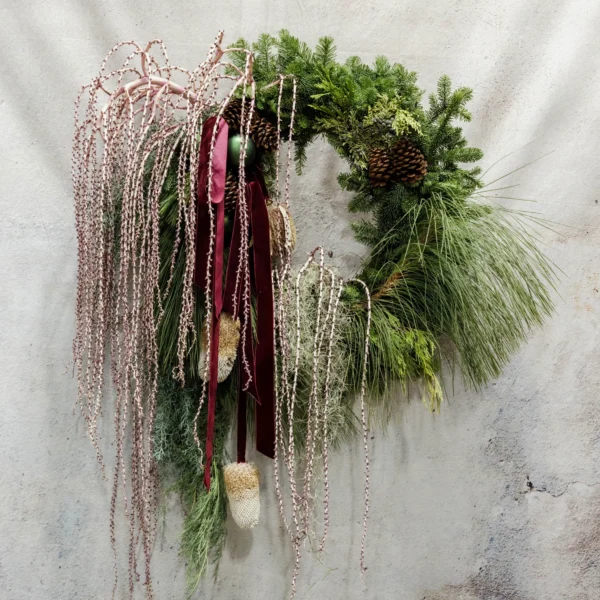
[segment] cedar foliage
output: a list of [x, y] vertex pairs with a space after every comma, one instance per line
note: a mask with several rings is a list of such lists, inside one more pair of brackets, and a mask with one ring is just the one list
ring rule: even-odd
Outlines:
[[[200, 385], [191, 384], [183, 388], [169, 376], [160, 376], [159, 383], [157, 409], [154, 434], [155, 446], [155, 456], [161, 470], [161, 479], [168, 493], [176, 493], [179, 497], [185, 514], [181, 544], [181, 552], [186, 561], [188, 597], [192, 595], [211, 561], [219, 562], [226, 536], [227, 501], [223, 478], [222, 467], [227, 462], [226, 445], [233, 417], [233, 410], [237, 394], [231, 378], [228, 384], [219, 386], [214, 434], [214, 458], [210, 491], [205, 490], [203, 479], [204, 474], [200, 454], [195, 442], [193, 425], [200, 395]], [[207, 412], [202, 410], [199, 418], [198, 431], [203, 441], [207, 425]]]

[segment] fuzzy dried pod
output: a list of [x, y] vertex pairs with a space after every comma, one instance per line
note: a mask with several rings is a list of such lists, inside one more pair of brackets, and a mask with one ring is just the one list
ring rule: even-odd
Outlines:
[[[219, 338], [218, 369], [217, 382], [222, 382], [228, 377], [232, 370], [235, 363], [240, 337], [240, 321], [224, 311], [219, 318]], [[207, 356], [207, 335], [205, 323], [203, 323], [201, 332], [200, 347], [199, 374], [204, 375], [205, 363]]]
[[259, 481], [259, 470], [253, 463], [238, 463], [227, 464], [223, 469], [226, 491], [233, 520], [241, 529], [248, 530], [256, 526], [259, 522], [260, 510]]
[[296, 231], [293, 219], [288, 207], [283, 204], [272, 204], [268, 206], [268, 212], [270, 231], [270, 240], [271, 256], [273, 260], [278, 261], [282, 260], [285, 256], [286, 240], [286, 220], [289, 224], [289, 249], [292, 253], [296, 244]]

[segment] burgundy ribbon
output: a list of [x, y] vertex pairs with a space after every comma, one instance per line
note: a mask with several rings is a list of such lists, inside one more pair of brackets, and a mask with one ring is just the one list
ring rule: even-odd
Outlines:
[[257, 342], [255, 356], [256, 383], [259, 401], [255, 405], [256, 448], [259, 452], [274, 459], [275, 441], [275, 413], [274, 380], [275, 359], [274, 354], [274, 314], [271, 272], [270, 229], [266, 200], [267, 192], [262, 176], [258, 170], [248, 185], [248, 195], [251, 199], [251, 218], [253, 238], [254, 282], [257, 305]]
[[[266, 200], [267, 192], [261, 172], [255, 169], [249, 176], [244, 199], [251, 221], [253, 246], [253, 289], [256, 300], [256, 344], [253, 337], [252, 324], [245, 321], [245, 314], [240, 314], [241, 328], [246, 330], [245, 350], [250, 370], [250, 380], [240, 359], [239, 363], [240, 385], [238, 397], [237, 438], [237, 462], [245, 462], [246, 442], [246, 420], [247, 400], [246, 391], [255, 398], [256, 447], [258, 451], [273, 459], [275, 439], [274, 376], [275, 361], [274, 352], [274, 315], [271, 274], [270, 233]], [[241, 241], [241, 226], [239, 220], [239, 212], [236, 209], [227, 275], [224, 310], [233, 312], [233, 299], [235, 283], [235, 276], [239, 262], [239, 245]], [[239, 301], [242, 297], [243, 290], [239, 289]]]
[[[215, 229], [211, 279], [213, 307], [210, 334], [209, 378], [208, 385], [208, 410], [204, 481], [206, 488], [210, 487], [217, 388], [219, 337], [219, 321], [223, 303], [224, 217], [224, 198], [228, 137], [228, 124], [221, 118], [215, 133], [215, 117], [207, 120], [203, 127], [199, 160], [196, 259], [194, 281], [202, 290], [206, 291], [206, 280], [208, 253], [210, 241], [210, 232], [209, 201], [212, 203], [215, 217], [214, 222]], [[208, 199], [208, 169], [213, 135], [214, 145], [212, 171], [211, 197]]]
[[[239, 359], [240, 385], [238, 396], [238, 462], [245, 462], [247, 392], [255, 398], [256, 447], [258, 451], [273, 459], [275, 438], [274, 381], [274, 321], [270, 249], [270, 232], [266, 200], [268, 192], [259, 169], [254, 169], [249, 175], [243, 202], [250, 217], [253, 243], [253, 259], [252, 286], [256, 300], [256, 342], [254, 338], [251, 318], [247, 322], [243, 309], [239, 315], [241, 328], [245, 333], [245, 354], [250, 374]], [[219, 332], [219, 320], [222, 309], [236, 318], [234, 308], [236, 275], [239, 267], [240, 249], [243, 234], [239, 206], [236, 206], [225, 284], [223, 293], [224, 234], [224, 194], [226, 169], [228, 126], [222, 119], [217, 129], [213, 157], [213, 177], [210, 201], [213, 205], [215, 217], [215, 232], [211, 278], [213, 305], [211, 329], [211, 350], [209, 359], [208, 412], [204, 481], [206, 488], [210, 488], [217, 386]], [[215, 122], [214, 117], [204, 123], [199, 158], [195, 282], [201, 290], [206, 290], [206, 274], [210, 237], [209, 202], [207, 189], [209, 157]], [[245, 285], [240, 281], [237, 292], [237, 308], [250, 304], [250, 297], [243, 297]]]

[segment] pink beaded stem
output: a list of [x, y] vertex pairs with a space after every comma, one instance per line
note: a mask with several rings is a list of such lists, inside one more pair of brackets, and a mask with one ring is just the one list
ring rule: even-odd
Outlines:
[[[205, 60], [192, 71], [171, 65], [164, 44], [156, 39], [143, 47], [130, 40], [114, 46], [102, 63], [98, 75], [82, 88], [75, 101], [75, 126], [73, 139], [72, 172], [79, 263], [76, 303], [76, 331], [73, 343], [73, 365], [77, 377], [78, 403], [100, 465], [105, 470], [99, 439], [98, 423], [103, 413], [105, 393], [105, 351], [109, 351], [111, 377], [115, 395], [114, 429], [116, 457], [110, 508], [110, 537], [115, 563], [113, 598], [119, 595], [115, 523], [118, 498], [120, 494], [129, 524], [128, 597], [132, 597], [139, 577], [136, 564], [141, 550], [144, 563], [144, 585], [148, 599], [154, 597], [150, 569], [151, 555], [156, 532], [156, 512], [158, 504], [158, 475], [154, 452], [154, 424], [158, 384], [158, 326], [164, 313], [159, 282], [160, 263], [159, 240], [159, 201], [168, 171], [178, 149], [177, 180], [178, 212], [175, 243], [170, 260], [169, 291], [178, 251], [186, 252], [177, 345], [178, 364], [173, 375], [183, 384], [185, 380], [184, 366], [189, 346], [195, 342], [195, 295], [193, 285], [195, 262], [196, 202], [189, 200], [197, 186], [197, 165], [203, 121], [216, 111], [219, 117], [237, 89], [252, 85], [250, 52], [243, 71], [221, 59], [235, 49], [222, 49], [223, 32], [219, 33]], [[206, 282], [209, 291], [214, 242], [214, 215], [210, 214], [211, 237]], [[209, 195], [212, 183], [215, 128], [212, 133], [208, 185]], [[230, 88], [223, 101], [216, 102], [219, 85], [225, 80]], [[108, 67], [124, 49], [127, 54], [120, 65], [112, 71]], [[131, 454], [128, 461], [125, 456], [126, 441], [131, 435]], [[242, 281], [247, 283], [247, 260], [242, 266]], [[212, 298], [206, 293], [206, 312], [209, 317]], [[199, 400], [198, 415], [206, 393], [204, 387]], [[223, 73], [225, 65], [234, 75]], [[248, 301], [241, 308], [248, 314]], [[248, 125], [243, 140], [247, 145]]]
[[362, 286], [366, 295], [367, 309], [367, 322], [365, 334], [365, 344], [363, 362], [363, 366], [359, 399], [361, 412], [361, 422], [363, 434], [363, 445], [365, 461], [364, 509], [363, 520], [363, 532], [361, 540], [360, 559], [360, 565], [363, 575], [367, 569], [365, 561], [365, 549], [369, 508], [370, 476], [370, 468], [368, 446], [368, 433], [365, 402], [367, 378], [367, 373], [370, 345], [370, 332], [372, 313], [370, 292], [368, 287], [361, 279], [352, 279], [351, 282], [355, 282]]
[[[291, 227], [287, 209], [284, 213], [285, 246], [281, 261], [273, 266], [273, 290], [275, 301], [275, 326], [277, 358], [275, 385], [276, 398], [275, 423], [276, 437], [274, 471], [275, 486], [280, 515], [291, 539], [295, 557], [290, 599], [295, 598], [303, 544], [308, 535], [313, 512], [313, 492], [315, 484], [315, 465], [317, 458], [317, 448], [321, 449], [323, 476], [323, 531], [318, 548], [323, 551], [329, 528], [329, 407], [331, 395], [331, 367], [338, 322], [337, 317], [345, 282], [324, 265], [324, 256], [322, 248], [316, 248], [293, 278], [291, 264]], [[306, 439], [294, 440], [294, 421], [296, 412], [300, 353], [308, 340], [303, 341], [300, 318], [301, 282], [311, 268], [318, 268], [318, 291], [316, 295], [316, 315], [312, 338], [311, 384], [307, 407]], [[364, 361], [360, 393], [361, 418], [365, 456], [365, 508], [361, 546], [361, 568], [365, 568], [364, 554], [369, 495], [369, 470], [365, 403], [366, 379], [371, 314], [369, 297]], [[292, 140], [296, 101], [296, 82], [294, 78], [292, 88], [292, 109], [283, 198], [279, 194], [279, 175], [276, 179], [276, 199], [288, 209], [290, 201], [290, 178], [292, 158]], [[279, 85], [277, 108], [277, 164], [279, 167], [281, 148], [281, 110], [285, 76], [280, 76], [279, 80], [270, 85]], [[285, 467], [285, 474], [290, 490], [290, 519], [286, 513], [280, 468], [280, 459]], [[298, 441], [306, 450], [300, 466], [296, 449]], [[301, 490], [298, 485], [298, 468], [303, 471]], [[328, 273], [327, 295], [324, 286], [324, 276]], [[320, 259], [315, 266], [315, 256], [318, 252]], [[291, 331], [288, 325], [294, 322], [296, 326]]]
[[[107, 349], [115, 398], [115, 463], [110, 508], [110, 538], [115, 564], [113, 599], [119, 595], [115, 522], [119, 494], [129, 526], [128, 593], [132, 599], [138, 580], [138, 557], [143, 556], [146, 597], [154, 598], [150, 566], [157, 525], [158, 472], [154, 454], [154, 431], [159, 375], [157, 331], [164, 313], [163, 302], [172, 285], [177, 255], [183, 251], [185, 256], [178, 327], [177, 362], [172, 375], [184, 386], [186, 356], [191, 345], [196, 343], [194, 275], [195, 264], [196, 202], [192, 201], [198, 182], [197, 166], [204, 123], [210, 115], [218, 116], [212, 129], [208, 162], [207, 194], [212, 195], [214, 154], [218, 120], [237, 90], [251, 99], [241, 107], [241, 140], [238, 197], [242, 239], [235, 281], [234, 315], [243, 314], [246, 327], [242, 330], [240, 360], [249, 383], [251, 374], [245, 341], [251, 330], [249, 243], [250, 217], [245, 201], [245, 159], [256, 95], [252, 72], [253, 54], [243, 49], [222, 49], [223, 31], [219, 33], [204, 62], [191, 71], [171, 65], [163, 42], [154, 39], [144, 47], [130, 41], [115, 45], [102, 63], [98, 75], [80, 91], [75, 103], [72, 172], [79, 262], [76, 304], [76, 332], [73, 342], [74, 370], [77, 376], [78, 404], [103, 473], [105, 469], [98, 430], [105, 399], [104, 367]], [[292, 78], [292, 102], [284, 183], [280, 198], [278, 174], [275, 199], [283, 204], [285, 240], [281, 260], [273, 265], [274, 318], [277, 355], [275, 379], [275, 485], [280, 513], [296, 554], [290, 596], [294, 599], [304, 540], [309, 538], [318, 463], [323, 462], [323, 534], [318, 548], [323, 549], [329, 528], [329, 416], [332, 358], [337, 332], [340, 301], [345, 282], [324, 266], [324, 250], [316, 248], [295, 276], [292, 269], [292, 232], [289, 214], [293, 134], [298, 83]], [[160, 290], [160, 198], [169, 169], [176, 155], [177, 225], [166, 290]], [[361, 546], [361, 569], [365, 569], [364, 551], [369, 504], [369, 464], [365, 401], [371, 315], [367, 288], [368, 315], [360, 399], [365, 457], [365, 508]], [[294, 440], [294, 421], [298, 412], [298, 382], [301, 349], [308, 343], [312, 349], [310, 387], [306, 408], [306, 438]], [[312, 269], [319, 269], [315, 322], [306, 341], [301, 326], [301, 282]], [[209, 240], [204, 301], [205, 327], [210, 328], [213, 301], [211, 290], [215, 245], [215, 214], [209, 202]], [[203, 382], [193, 425], [200, 460], [204, 458], [197, 424], [208, 392]], [[277, 165], [281, 154], [281, 105], [286, 75], [270, 85], [279, 85], [277, 124]], [[281, 460], [290, 490], [290, 519], [286, 514], [280, 467]], [[222, 60], [232, 51], [246, 53], [243, 70]], [[116, 70], [108, 67], [125, 50], [126, 56]], [[230, 86], [225, 96], [218, 94], [224, 80]], [[299, 441], [307, 451], [302, 458], [296, 448]], [[204, 383], [208, 378], [208, 361], [204, 361]], [[131, 438], [131, 456], [124, 456]]]

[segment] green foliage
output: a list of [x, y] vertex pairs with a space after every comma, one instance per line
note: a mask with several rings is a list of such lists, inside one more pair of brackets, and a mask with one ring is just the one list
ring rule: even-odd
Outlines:
[[[391, 311], [382, 303], [377, 302], [373, 304], [370, 343], [370, 355], [367, 374], [368, 392], [368, 401], [372, 408], [379, 407], [383, 409], [381, 415], [383, 422], [387, 422], [393, 411], [395, 405], [389, 402], [391, 394], [398, 385], [406, 395], [410, 382], [422, 382], [422, 401], [432, 411], [439, 410], [439, 405], [443, 399], [441, 387], [437, 377], [440, 359], [437, 342], [431, 333], [417, 329], [407, 328], [399, 317]], [[346, 354], [352, 358], [348, 381], [349, 388], [354, 391], [359, 391], [362, 374], [362, 358], [364, 351], [366, 324], [366, 312], [362, 310], [354, 310], [351, 325], [346, 337], [347, 349]]]
[[[373, 68], [362, 63], [358, 57], [350, 57], [343, 66], [335, 62], [335, 47], [330, 37], [321, 38], [314, 51], [283, 29], [277, 37], [262, 34], [253, 45], [240, 38], [233, 46], [252, 50], [255, 55], [253, 75], [259, 86], [257, 94], [257, 107], [275, 122], [279, 90], [277, 86], [265, 87], [279, 79], [280, 74], [295, 76], [298, 85], [297, 110], [294, 131], [297, 164], [300, 171], [305, 162], [307, 146], [319, 135], [326, 134], [331, 144], [344, 158], [351, 158], [364, 166], [368, 147], [366, 139], [379, 139], [385, 128], [363, 122], [378, 101], [393, 107], [394, 113], [392, 120], [397, 128], [419, 130], [419, 124], [423, 116], [418, 108], [422, 93], [416, 85], [416, 74], [409, 72], [400, 65], [391, 65], [385, 57], [378, 57]], [[291, 93], [292, 83], [289, 78], [285, 83], [285, 92], [282, 104], [282, 123], [285, 132], [289, 126], [292, 102]], [[232, 53], [232, 62], [242, 68], [246, 60], [243, 53]]]
[[[195, 442], [193, 426], [200, 396], [200, 385], [182, 388], [169, 377], [162, 376], [159, 381], [155, 427], [155, 456], [161, 470], [161, 479], [168, 492], [177, 493], [185, 511], [181, 549], [187, 563], [188, 593], [192, 594], [211, 561], [219, 562], [226, 534], [227, 501], [221, 467], [226, 461], [225, 443], [231, 426], [234, 404], [237, 397], [235, 383], [232, 378], [219, 386], [214, 435], [214, 457], [210, 492], [205, 490], [203, 479], [203, 471], [200, 454]], [[199, 438], [204, 444], [208, 413], [204, 409], [200, 415], [198, 426]]]
[[[442, 391], [437, 378], [443, 354], [450, 364], [459, 367], [467, 381], [478, 387], [497, 375], [532, 327], [540, 324], [552, 310], [549, 292], [554, 280], [552, 268], [538, 249], [524, 216], [481, 201], [480, 168], [471, 165], [482, 158], [481, 150], [469, 146], [459, 123], [472, 119], [467, 106], [473, 91], [464, 87], [453, 89], [449, 77], [441, 77], [426, 109], [414, 73], [379, 56], [372, 67], [353, 56], [342, 64], [336, 62], [332, 38], [322, 38], [314, 51], [284, 30], [276, 37], [263, 35], [256, 44], [242, 43], [256, 53], [254, 76], [257, 82], [259, 107], [272, 119], [276, 119], [278, 87], [264, 88], [281, 74], [294, 76], [299, 84], [295, 134], [299, 170], [304, 166], [306, 145], [322, 134], [347, 162], [350, 170], [337, 178], [342, 188], [355, 194], [349, 204], [349, 212], [365, 214], [352, 226], [357, 240], [372, 249], [360, 275], [373, 293], [373, 351], [368, 383], [374, 399], [389, 397], [389, 388], [395, 381], [405, 386], [414, 378], [423, 382], [425, 401], [433, 410], [439, 406]], [[370, 187], [368, 168], [369, 153], [375, 148], [390, 148], [401, 137], [406, 137], [424, 153], [429, 171], [420, 184], [409, 186], [398, 184], [383, 189]], [[347, 346], [355, 364], [349, 373], [350, 388], [355, 390], [362, 351], [361, 329], [365, 324], [365, 303], [349, 288], [345, 303], [353, 308], [352, 326], [348, 328]], [[284, 126], [288, 127], [291, 107], [291, 82], [287, 79], [281, 116]], [[443, 339], [451, 340], [450, 350], [440, 347]]]
[[[392, 391], [398, 386], [405, 392], [416, 383], [429, 410], [438, 411], [443, 397], [439, 374], [444, 361], [459, 368], [467, 382], [477, 387], [496, 377], [532, 327], [537, 326], [553, 310], [549, 292], [554, 280], [553, 270], [537, 247], [526, 216], [484, 202], [479, 168], [471, 165], [483, 157], [480, 149], [469, 147], [459, 123], [471, 120], [467, 105], [473, 95], [469, 88], [453, 89], [449, 79], [442, 76], [426, 110], [416, 74], [379, 56], [372, 67], [355, 57], [338, 64], [332, 38], [322, 37], [314, 50], [284, 30], [276, 37], [263, 33], [253, 45], [241, 39], [233, 45], [254, 51], [253, 75], [257, 83], [257, 105], [263, 116], [277, 122], [278, 85], [267, 87], [281, 75], [296, 77], [298, 89], [294, 136], [298, 170], [305, 166], [307, 146], [321, 134], [347, 162], [349, 169], [337, 178], [342, 189], [353, 193], [348, 209], [363, 216], [352, 226], [357, 239], [371, 249], [359, 275], [372, 292], [371, 350], [367, 375], [368, 401], [386, 420], [395, 408]], [[163, 312], [158, 331], [160, 377], [155, 428], [155, 452], [164, 480], [170, 480], [169, 490], [179, 494], [186, 512], [181, 550], [187, 560], [190, 595], [212, 560], [219, 560], [225, 537], [226, 501], [221, 467], [226, 461], [225, 443], [232, 424], [237, 388], [237, 371], [218, 387], [212, 487], [205, 491], [200, 456], [194, 438], [193, 424], [200, 396], [198, 339], [191, 343], [186, 358], [187, 387], [181, 389], [170, 377], [177, 360], [177, 342], [185, 248], [177, 248], [171, 280], [171, 262], [177, 237], [178, 202], [176, 186], [177, 154], [168, 172], [160, 203], [160, 282]], [[352, 395], [360, 389], [367, 317], [367, 301], [360, 286], [348, 285], [344, 290], [339, 332], [334, 342], [329, 431], [332, 445], [350, 437], [357, 423], [351, 409]], [[428, 173], [418, 185], [371, 188], [368, 171], [369, 154], [375, 148], [390, 148], [403, 136], [422, 151], [428, 163]], [[309, 274], [302, 282], [301, 345], [293, 437], [299, 442], [305, 438], [307, 405], [312, 379], [312, 338], [316, 312], [315, 278]], [[287, 77], [281, 106], [284, 135], [290, 124], [292, 80]], [[269, 181], [276, 169], [272, 155], [262, 155], [259, 162]], [[206, 431], [206, 412], [202, 410], [197, 429], [203, 445]], [[202, 298], [197, 298], [195, 320], [198, 331], [202, 321]], [[247, 56], [233, 52], [232, 61], [242, 68]]]
[[369, 106], [367, 114], [363, 122], [366, 127], [373, 126], [385, 127], [392, 130], [396, 136], [401, 136], [411, 131], [417, 134], [421, 134], [421, 123], [407, 110], [400, 107], [400, 100], [396, 97], [391, 99], [385, 94], [381, 94], [373, 106]]

